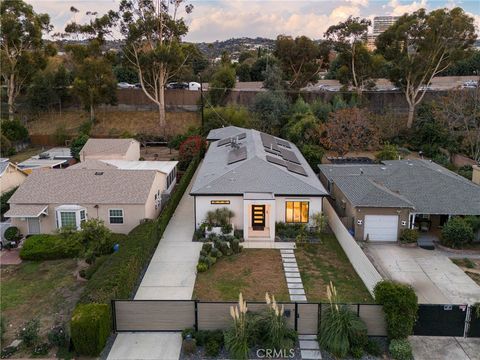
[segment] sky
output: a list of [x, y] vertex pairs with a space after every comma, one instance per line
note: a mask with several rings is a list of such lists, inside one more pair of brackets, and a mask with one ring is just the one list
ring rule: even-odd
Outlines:
[[[445, 7], [449, 8], [459, 6], [475, 19], [476, 27], [480, 30], [480, 0], [415, 0], [411, 1], [399, 0], [326, 0], [295, 1], [289, 0], [190, 0], [194, 7], [192, 14], [185, 15], [185, 19], [190, 28], [185, 40], [195, 42], [209, 42], [239, 37], [260, 37], [275, 38], [279, 34], [296, 36], [305, 35], [315, 39], [320, 39], [328, 27], [346, 19], [349, 15], [365, 17], [371, 19], [375, 16], [386, 15], [400, 15], [422, 8], [429, 10]], [[95, 11], [101, 14], [111, 9], [117, 10], [119, 0], [25, 0], [33, 6], [35, 11], [41, 13], [49, 13], [55, 32], [63, 31], [65, 24], [73, 19], [72, 15], [69, 10], [72, 5], [80, 11], [76, 16], [77, 22], [88, 21], [85, 11]]]

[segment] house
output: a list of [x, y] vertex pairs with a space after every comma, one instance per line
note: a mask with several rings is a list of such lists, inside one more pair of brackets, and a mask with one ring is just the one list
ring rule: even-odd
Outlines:
[[36, 171], [31, 174], [12, 196], [9, 201], [10, 209], [4, 216], [11, 219], [12, 225], [18, 227], [24, 235], [43, 233], [51, 233], [62, 227], [69, 226], [80, 228], [81, 223], [89, 218], [98, 218], [104, 221], [106, 226], [116, 233], [127, 233], [146, 219], [153, 219], [157, 217], [160, 211], [161, 194], [165, 187], [165, 178], [159, 171], [151, 170], [140, 171], [134, 170], [106, 169], [101, 170], [89, 169], [69, 169], [50, 171]]
[[178, 161], [140, 161], [118, 160], [86, 160], [70, 167], [69, 169], [87, 169], [100, 170], [109, 169], [132, 170], [140, 171], [144, 170], [151, 171], [158, 171], [160, 176], [162, 179], [162, 196], [170, 194], [176, 183]]
[[339, 215], [348, 229], [354, 233], [354, 237], [358, 240], [381, 241], [396, 241], [404, 228], [416, 228], [437, 238], [441, 227], [452, 215], [480, 215], [480, 186], [456, 174], [433, 162], [426, 160], [395, 160], [393, 161], [384, 161], [380, 164], [344, 165], [319, 165], [320, 173], [319, 177], [329, 192]]
[[90, 138], [79, 153], [80, 157], [80, 161], [91, 160], [123, 160], [138, 161], [140, 158], [140, 143], [134, 139], [107, 139], [103, 138], [99, 139]]
[[6, 158], [0, 158], [0, 193], [3, 194], [17, 187], [24, 182], [27, 176], [27, 173], [18, 168], [19, 167], [13, 164]]
[[71, 154], [70, 148], [66, 147], [56, 147], [50, 149], [43, 152], [38, 155], [35, 155], [17, 165], [20, 169], [29, 174], [36, 170], [43, 169], [60, 169], [65, 168], [76, 162]]
[[275, 241], [275, 222], [312, 224], [312, 215], [322, 211], [322, 197], [328, 194], [296, 146], [288, 141], [254, 130], [233, 127], [212, 130], [207, 138], [211, 142], [190, 193], [194, 198], [194, 212], [196, 229], [204, 222], [209, 211], [224, 207], [229, 208], [234, 214], [231, 222], [235, 229], [243, 230], [243, 236], [245, 240]]

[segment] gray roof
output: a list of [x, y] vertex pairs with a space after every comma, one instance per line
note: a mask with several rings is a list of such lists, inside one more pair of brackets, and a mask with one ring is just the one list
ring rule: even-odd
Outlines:
[[8, 167], [9, 165], [8, 158], [7, 161], [0, 161], [0, 176], [3, 175], [3, 174]]
[[[308, 164], [301, 153], [295, 145], [291, 143], [289, 150], [295, 154], [306, 173], [306, 177], [290, 171], [285, 167], [266, 161], [266, 155], [272, 155], [265, 151], [262, 141], [260, 132], [256, 130], [233, 127], [212, 130], [208, 137], [215, 138], [211, 134], [217, 134], [222, 130], [227, 130], [226, 138], [245, 132], [245, 137], [238, 142], [241, 147], [246, 146], [246, 159], [228, 164], [230, 145], [217, 146], [217, 142], [211, 143], [193, 184], [191, 194], [195, 195], [218, 194], [240, 194], [257, 192], [270, 193], [278, 195], [299, 195], [322, 196], [328, 194], [314, 172]], [[235, 132], [230, 131], [234, 128]]]
[[234, 126], [226, 126], [228, 127], [224, 127], [211, 130], [208, 135], [207, 138], [208, 141], [214, 141], [222, 139], [229, 137], [231, 137], [240, 133], [245, 132], [246, 129]]
[[435, 214], [466, 215], [480, 215], [480, 186], [449, 170], [431, 161], [418, 160], [401, 160], [385, 161], [381, 164], [365, 165], [319, 165], [320, 171], [339, 188], [354, 206], [371, 207], [412, 207], [416, 213]]
[[156, 171], [114, 170], [104, 170], [72, 169], [70, 170], [49, 170], [33, 172], [10, 198], [9, 203], [14, 204], [132, 204], [142, 204], [146, 202], [156, 175]]

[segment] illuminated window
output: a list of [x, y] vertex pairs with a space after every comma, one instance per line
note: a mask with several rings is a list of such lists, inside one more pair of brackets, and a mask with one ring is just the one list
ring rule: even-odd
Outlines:
[[308, 223], [309, 219], [309, 201], [286, 201], [286, 212], [285, 221], [288, 223]]
[[230, 204], [230, 200], [212, 200], [211, 203], [213, 205], [219, 205], [221, 204], [226, 205]]

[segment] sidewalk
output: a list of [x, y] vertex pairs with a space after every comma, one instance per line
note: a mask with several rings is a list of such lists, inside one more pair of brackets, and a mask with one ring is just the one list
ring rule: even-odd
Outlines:
[[[156, 299], [165, 300], [191, 300], [196, 276], [196, 267], [202, 243], [191, 242], [194, 230], [193, 198], [189, 195], [190, 189], [195, 177], [194, 176], [169, 223], [151, 261], [135, 296], [136, 300]], [[182, 342], [180, 333], [170, 332], [150, 333], [122, 333], [118, 334], [107, 358], [109, 360], [125, 360], [142, 359], [173, 360], [179, 358]]]

